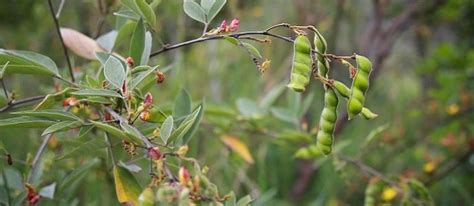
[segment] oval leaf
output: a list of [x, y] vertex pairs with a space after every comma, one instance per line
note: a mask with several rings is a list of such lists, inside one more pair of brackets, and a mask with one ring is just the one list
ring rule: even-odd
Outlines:
[[1, 119], [0, 122], [0, 128], [40, 128], [49, 126], [54, 124], [58, 122], [49, 120], [41, 119], [33, 117], [23, 116], [25, 117], [18, 117], [5, 119]]
[[67, 28], [61, 28], [60, 31], [62, 37], [67, 48], [68, 48], [72, 51], [77, 55], [84, 58], [92, 60], [96, 59], [95, 53], [98, 52], [104, 52], [105, 50], [93, 39], [73, 29]]
[[64, 131], [82, 126], [82, 122], [80, 121], [63, 121], [61, 122], [60, 122], [50, 126], [43, 131], [42, 136], [53, 133], [57, 132]]
[[40, 75], [59, 76], [58, 69], [55, 63], [49, 57], [29, 51], [11, 50], [0, 49], [0, 67], [6, 67], [2, 69], [4, 74], [18, 73], [23, 74], [35, 74]]
[[161, 126], [160, 130], [160, 134], [161, 138], [164, 143], [167, 143], [173, 129], [173, 118], [170, 114], [170, 116], [168, 116]]
[[118, 166], [114, 166], [113, 171], [115, 186], [118, 201], [121, 203], [130, 203], [134, 205], [138, 205], [138, 198], [141, 192], [141, 187], [133, 175], [126, 169]]
[[74, 91], [76, 92], [71, 92], [71, 95], [82, 96], [94, 96], [111, 97], [116, 97], [121, 98], [122, 96], [118, 93], [114, 91], [105, 89], [83, 89], [85, 90]]
[[217, 15], [221, 10], [225, 4], [226, 2], [226, 0], [215, 0], [214, 4], [212, 6], [207, 13], [207, 22], [211, 22]]
[[107, 80], [108, 81], [113, 85], [118, 88], [121, 88], [125, 80], [125, 69], [121, 61], [116, 58], [112, 56], [110, 56], [104, 66], [104, 75]]
[[251, 164], [255, 163], [246, 144], [237, 138], [229, 135], [223, 135], [222, 137], [221, 135], [221, 139], [224, 143], [225, 144], [235, 152], [247, 162]]
[[193, 0], [184, 0], [183, 7], [184, 11], [188, 16], [197, 21], [201, 22], [205, 24], [207, 23], [206, 18], [206, 13], [202, 7]]
[[155, 13], [148, 3], [144, 0], [136, 0], [136, 4], [141, 13], [141, 14], [143, 17], [152, 28], [155, 26], [156, 22], [156, 17]]
[[144, 53], [145, 45], [145, 36], [146, 31], [145, 26], [142, 19], [140, 19], [138, 23], [137, 23], [131, 40], [129, 56], [134, 60], [136, 65], [142, 65], [141, 61], [143, 53]]

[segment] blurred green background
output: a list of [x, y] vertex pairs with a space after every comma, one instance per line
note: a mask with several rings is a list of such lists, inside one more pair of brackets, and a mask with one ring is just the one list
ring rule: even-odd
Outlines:
[[[422, 0], [418, 1], [338, 0], [228, 0], [226, 6], [209, 27], [216, 28], [223, 19], [240, 18], [240, 31], [261, 30], [278, 23], [285, 22], [297, 25], [315, 25], [328, 40], [328, 53], [346, 55], [356, 52], [368, 56], [375, 65], [367, 98], [367, 106], [380, 115], [375, 120], [367, 121], [361, 118], [338, 124], [336, 139], [339, 154], [358, 159], [394, 180], [412, 176], [425, 182], [437, 205], [473, 205], [474, 198], [474, 2], [470, 0]], [[208, 107], [200, 128], [190, 145], [190, 156], [194, 156], [210, 169], [210, 178], [219, 186], [222, 193], [234, 190], [239, 197], [248, 194], [257, 199], [255, 205], [362, 205], [369, 176], [359, 168], [334, 156], [319, 158], [313, 161], [295, 159], [292, 154], [306, 142], [293, 140], [294, 134], [314, 129], [317, 125], [322, 107], [323, 90], [319, 82], [313, 80], [307, 92], [299, 95], [285, 89], [269, 111], [254, 107], [273, 89], [287, 83], [292, 61], [292, 45], [273, 38], [271, 44], [255, 44], [264, 57], [271, 60], [271, 66], [262, 76], [246, 53], [225, 41], [210, 41], [175, 50], [152, 58], [150, 65], [160, 64], [162, 68], [170, 68], [164, 84], [154, 87], [152, 91], [158, 105], [168, 109], [180, 89], [186, 89], [196, 103], [204, 98]], [[0, 7], [0, 48], [30, 50], [49, 56], [66, 72], [64, 57], [46, 2], [33, 0], [2, 0]], [[186, 16], [182, 8], [182, 1], [162, 1], [156, 9], [158, 30], [153, 35], [153, 52], [164, 44], [171, 44], [199, 37], [202, 31], [202, 25]], [[22, 180], [28, 168], [22, 161], [30, 161], [41, 141], [41, 130], [0, 129], [0, 139], [16, 161], [12, 167], [0, 162], [3, 173], [13, 182], [9, 185], [20, 194], [23, 189]], [[112, 179], [102, 160], [79, 179], [68, 184], [75, 184], [65, 195], [68, 204], [89, 205], [117, 205]], [[111, 7], [101, 31], [97, 29], [102, 16], [96, 0], [66, 1], [60, 17], [61, 26], [75, 29], [91, 37], [106, 33], [115, 28], [115, 17], [111, 14], [118, 9], [118, 2]], [[54, 157], [68, 149], [72, 137], [65, 135], [56, 137], [57, 142], [50, 142], [42, 164], [44, 172], [41, 177], [46, 182], [53, 182], [64, 177], [85, 161], [104, 156], [99, 152], [68, 160], [54, 161]], [[14, 90], [18, 99], [51, 92], [54, 83], [51, 79], [17, 75], [6, 77], [5, 82], [9, 91]], [[221, 134], [231, 135], [241, 140], [249, 147], [254, 163], [250, 165], [221, 141]], [[331, 75], [349, 84], [346, 68], [333, 61]], [[82, 58], [72, 55], [73, 65], [79, 70], [93, 70], [98, 68]], [[380, 194], [387, 204], [398, 205], [401, 195], [392, 199]], [[122, 161], [131, 159], [117, 145]], [[145, 171], [137, 175], [144, 184], [148, 177]], [[127, 51], [127, 42], [117, 49], [118, 53]], [[60, 204], [65, 202], [46, 200], [43, 204]], [[282, 35], [292, 36], [287, 30], [277, 30]], [[340, 106], [341, 115], [345, 104], [343, 100]], [[1, 114], [0, 119], [9, 115]]]

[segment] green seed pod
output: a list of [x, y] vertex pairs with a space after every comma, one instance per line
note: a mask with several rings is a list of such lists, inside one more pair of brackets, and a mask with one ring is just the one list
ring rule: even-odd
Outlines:
[[332, 88], [328, 87], [326, 90], [324, 98], [324, 108], [321, 115], [319, 124], [320, 128], [317, 135], [317, 146], [323, 154], [327, 155], [331, 152], [332, 148], [333, 138], [333, 133], [335, 128], [335, 124], [337, 119], [337, 111], [338, 99], [336, 94]]
[[153, 189], [149, 187], [148, 187], [143, 190], [143, 191], [140, 195], [138, 199], [139, 203], [139, 206], [153, 206], [154, 204], [154, 196]]
[[362, 116], [368, 120], [376, 118], [379, 115], [375, 113], [374, 113], [370, 110], [368, 108], [364, 107], [361, 112]]
[[318, 157], [322, 155], [322, 154], [321, 150], [316, 146], [318, 145], [309, 145], [311, 146], [301, 148], [297, 151], [296, 151], [294, 156], [297, 158], [306, 159], [313, 159]]
[[349, 119], [351, 119], [357, 115], [362, 111], [365, 100], [365, 94], [369, 86], [369, 78], [372, 67], [370, 60], [363, 56], [356, 55], [357, 66], [358, 68], [357, 72], [354, 77], [349, 98], [348, 105], [348, 109]]
[[294, 42], [294, 50], [292, 70], [290, 78], [290, 82], [287, 86], [297, 92], [302, 92], [305, 90], [305, 86], [309, 83], [312, 63], [311, 56], [311, 45], [308, 38], [303, 35], [299, 35]]
[[324, 77], [327, 77], [327, 75], [329, 68], [329, 63], [326, 58], [322, 55], [320, 54], [325, 54], [327, 50], [327, 43], [325, 39], [320, 33], [320, 32], [316, 30], [315, 32], [314, 39], [315, 50], [319, 53], [316, 54], [316, 57], [318, 61], [317, 68], [318, 66], [318, 74]]
[[[339, 81], [335, 80], [330, 85], [342, 96], [347, 99], [350, 97], [351, 90], [343, 83]], [[364, 118], [368, 120], [376, 118], [379, 115], [377, 114], [372, 112], [372, 111], [365, 107], [363, 107], [360, 113]]]

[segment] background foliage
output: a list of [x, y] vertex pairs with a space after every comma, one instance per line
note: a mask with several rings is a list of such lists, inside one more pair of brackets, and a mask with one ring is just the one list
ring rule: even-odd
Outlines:
[[[364, 201], [365, 189], [372, 174], [361, 168], [359, 163], [370, 166], [388, 178], [414, 177], [424, 182], [437, 205], [469, 205], [474, 203], [473, 155], [474, 143], [474, 80], [474, 3], [468, 0], [422, 1], [427, 9], [422, 9], [394, 31], [393, 45], [388, 49], [373, 36], [375, 32], [386, 29], [412, 8], [412, 3], [404, 1], [369, 1], [264, 0], [246, 1], [229, 0], [223, 10], [209, 27], [216, 28], [221, 20], [239, 17], [241, 26], [239, 30], [259, 30], [280, 22], [302, 25], [313, 24], [327, 37], [330, 53], [349, 54], [356, 52], [369, 56], [378, 67], [368, 94], [367, 105], [380, 115], [370, 122], [362, 119], [339, 124], [336, 140], [339, 155], [309, 161], [298, 160], [293, 157], [294, 152], [313, 136], [305, 136], [302, 131], [311, 131], [317, 124], [322, 106], [323, 91], [319, 85], [311, 85], [312, 89], [300, 96], [280, 86], [286, 82], [291, 64], [291, 45], [274, 39], [271, 44], [257, 45], [263, 55], [272, 60], [270, 69], [262, 76], [245, 52], [224, 41], [211, 41], [176, 50], [151, 59], [152, 64], [169, 69], [165, 83], [151, 88], [155, 100], [166, 111], [171, 111], [174, 100], [182, 88], [187, 90], [196, 104], [203, 98], [206, 103], [204, 118], [190, 145], [190, 156], [195, 156], [202, 164], [210, 167], [209, 176], [223, 192], [234, 190], [239, 198], [250, 193], [257, 205], [293, 205], [297, 203], [317, 205], [360, 205]], [[55, 159], [73, 148], [77, 142], [65, 133], [49, 140], [41, 165], [43, 173], [39, 174], [45, 183], [62, 182], [57, 187], [64, 197], [61, 201], [78, 204], [103, 205], [117, 204], [112, 176], [103, 151], [92, 149], [72, 158], [59, 161]], [[63, 54], [50, 17], [46, 1], [24, 1], [6, 0], [0, 7], [0, 48], [30, 50], [50, 56], [67, 76]], [[24, 191], [23, 177], [29, 169], [28, 165], [41, 141], [39, 129], [0, 129], [0, 142], [13, 157], [14, 165], [9, 167], [4, 160], [0, 166], [15, 196]], [[162, 1], [156, 9], [157, 23], [152, 50], [160, 48], [162, 43], [176, 43], [199, 36], [202, 31], [201, 25], [186, 16], [182, 8], [182, 1]], [[78, 30], [93, 38], [114, 28], [113, 6], [106, 17], [101, 32], [96, 31], [104, 15], [98, 10], [97, 0], [67, 1], [61, 15], [60, 24]], [[9, 90], [14, 90], [18, 99], [50, 92], [54, 85], [50, 78], [17, 75], [5, 78]], [[73, 64], [77, 72], [86, 72], [98, 66], [74, 55]], [[398, 204], [401, 196], [392, 197], [388, 185], [376, 197], [387, 203]], [[250, 155], [238, 153], [226, 137], [237, 138], [249, 148]], [[342, 78], [347, 74], [342, 66], [333, 63], [333, 74]], [[264, 105], [270, 91], [281, 93], [269, 107]], [[117, 144], [114, 148], [120, 159], [125, 161], [131, 159]], [[378, 18], [374, 12], [374, 2], [384, 5], [382, 18]], [[149, 178], [145, 170], [135, 175], [143, 186]], [[0, 197], [6, 197], [5, 182], [1, 180]], [[45, 200], [43, 204], [61, 204], [56, 200]], [[372, 29], [377, 21], [381, 21], [381, 28]], [[1, 118], [10, 117], [8, 113], [1, 113]]]

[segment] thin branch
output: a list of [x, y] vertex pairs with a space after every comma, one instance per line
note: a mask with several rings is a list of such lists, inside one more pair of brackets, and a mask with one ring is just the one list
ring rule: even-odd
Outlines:
[[25, 104], [27, 104], [35, 102], [41, 100], [46, 96], [44, 95], [40, 95], [42, 96], [35, 96], [31, 97], [16, 101], [12, 101], [10, 102], [5, 106], [1, 108], [0, 109], [0, 113], [5, 112], [13, 108], [21, 106]]
[[[167, 51], [168, 51], [182, 47], [201, 42], [213, 40], [219, 40], [224, 39], [227, 37], [239, 38], [245, 36], [256, 35], [260, 35], [269, 36], [283, 40], [288, 42], [293, 43], [293, 39], [283, 36], [271, 33], [266, 30], [262, 30], [264, 31], [251, 31], [234, 33], [222, 35], [210, 36], [206, 37], [202, 37], [195, 39], [176, 44], [172, 45], [166, 45], [159, 50], [152, 53], [150, 56], [151, 57], [158, 55]], [[278, 26], [282, 28], [282, 25]], [[272, 27], [275, 28], [277, 27]]]
[[468, 160], [470, 156], [474, 154], [474, 148], [472, 148], [467, 151], [458, 157], [451, 160], [438, 169], [436, 173], [435, 174], [425, 181], [425, 185], [428, 186], [445, 177], [458, 167], [464, 162]]
[[69, 57], [68, 52], [61, 34], [58, 19], [55, 14], [53, 6], [51, 0], [48, 0], [48, 2], [51, 14], [53, 18], [55, 26], [55, 28], [60, 40], [67, 63], [68, 67], [72, 82], [75, 82], [75, 79], [72, 66]]
[[383, 181], [389, 184], [397, 190], [398, 192], [402, 193], [403, 191], [403, 189], [394, 181], [390, 179], [380, 172], [373, 168], [365, 164], [359, 159], [354, 159], [347, 157], [343, 155], [338, 155], [337, 157], [344, 161], [352, 164], [360, 169], [367, 174], [380, 178]]
[[104, 136], [107, 147], [107, 149], [110, 153], [110, 154], [112, 161], [112, 162], [114, 166], [116, 165], [116, 161], [114, 156], [111, 143], [109, 138], [107, 134], [108, 133], [103, 133], [105, 134]]
[[59, 18], [65, 3], [65, 0], [61, 0], [58, 10], [56, 13], [55, 17], [58, 19]]
[[43, 140], [39, 148], [38, 149], [34, 158], [31, 165], [31, 169], [28, 176], [28, 182], [31, 182], [33, 177], [33, 174], [35, 174], [37, 169], [39, 160], [42, 155], [43, 154], [45, 149], [48, 142], [52, 136], [52, 134], [46, 134], [48, 135], [44, 136]]
[[6, 99], [8, 100], [9, 98], [8, 93], [6, 87], [6, 86], [3, 79], [0, 79], [0, 82], [2, 86], [4, 93]]

